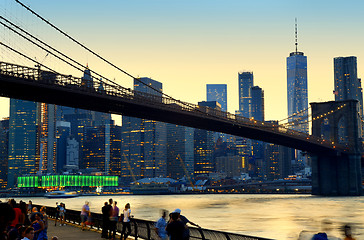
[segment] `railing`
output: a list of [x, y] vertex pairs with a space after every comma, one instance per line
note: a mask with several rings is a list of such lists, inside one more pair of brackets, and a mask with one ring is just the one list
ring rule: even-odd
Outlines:
[[[202, 228], [198, 228], [190, 227], [190, 240], [198, 240], [196, 239], [204, 240], [268, 240], [270, 239], [251, 236], [244, 235], [212, 230]], [[131, 218], [131, 236], [135, 237], [135, 239], [156, 240], [160, 239], [157, 234], [155, 230], [155, 222], [141, 219]], [[65, 215], [65, 221], [71, 223], [75, 224], [80, 225], [80, 215], [81, 211], [67, 209]], [[92, 225], [88, 226], [91, 228], [102, 229], [103, 223], [102, 214], [96, 213], [92, 213]], [[56, 217], [56, 208], [47, 206], [46, 208], [46, 212], [49, 217], [54, 218]], [[117, 232], [121, 234], [122, 227], [122, 223], [118, 221], [117, 228]], [[37, 205], [33, 205], [39, 209], [41, 206]]]
[[231, 123], [235, 125], [254, 128], [282, 135], [288, 135], [294, 138], [315, 144], [319, 144], [328, 148], [346, 150], [348, 146], [340, 145], [309, 134], [293, 130], [283, 125], [276, 124], [248, 118], [211, 108], [180, 101], [175, 99], [158, 95], [143, 92], [135, 91], [129, 88], [125, 88], [119, 85], [94, 78], [92, 84], [85, 79], [73, 77], [73, 76], [50, 72], [9, 63], [0, 62], [0, 74], [21, 78], [32, 81], [36, 81], [43, 84], [53, 85], [80, 90], [86, 92], [108, 96], [114, 96], [148, 105], [159, 106], [163, 109], [167, 107], [176, 111], [190, 112], [191, 114], [198, 115], [208, 118], [212, 118], [217, 119]]

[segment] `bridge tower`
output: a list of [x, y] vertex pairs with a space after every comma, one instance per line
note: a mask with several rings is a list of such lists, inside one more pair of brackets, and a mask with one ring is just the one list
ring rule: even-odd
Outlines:
[[359, 117], [359, 106], [357, 100], [346, 100], [344, 101], [334, 101], [319, 103], [311, 103], [312, 111], [312, 135], [324, 138], [327, 141], [333, 142], [338, 145], [346, 146], [349, 150], [344, 152], [339, 150], [334, 153], [328, 153], [312, 154], [312, 195], [339, 196], [356, 196], [362, 194], [361, 165], [362, 144], [361, 133], [361, 120]]

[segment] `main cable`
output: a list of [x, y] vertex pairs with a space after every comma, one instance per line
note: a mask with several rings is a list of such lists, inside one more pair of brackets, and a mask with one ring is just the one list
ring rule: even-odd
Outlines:
[[[47, 20], [28, 7], [18, 0], [14, 0], [27, 10], [31, 12], [34, 15], [49, 25], [68, 38], [83, 48], [99, 58], [123, 73], [130, 77], [151, 89], [161, 94], [166, 97], [171, 99], [184, 105], [185, 105], [187, 104], [183, 102], [172, 97], [153, 87], [147, 84], [130, 74], [124, 70], [115, 65], [92, 50], [75, 39]], [[190, 106], [187, 105], [189, 108]]]
[[60, 60], [68, 64], [82, 72], [83, 70], [74, 65], [73, 64], [68, 62], [60, 57], [56, 55], [50, 51], [41, 46], [37, 43], [25, 36], [8, 26], [2, 22], [0, 22], [0, 24], [6, 27], [10, 30], [27, 40], [33, 44], [37, 46], [45, 51], [50, 54], [54, 56]]
[[[34, 36], [21, 28], [8, 20], [1, 16], [0, 17], [0, 18], [19, 30], [31, 37], [44, 45], [62, 56], [84, 68], [86, 68], [87, 67], [69, 57], [51, 46]], [[110, 82], [116, 85], [118, 85], [118, 84], [107, 78], [90, 69], [88, 70], [101, 78], [105, 79]], [[37, 45], [19, 33], [13, 30], [12, 29], [1, 22], [0, 23], [6, 27], [20, 36], [24, 38], [37, 46], [41, 48], [39, 45]], [[46, 50], [42, 48], [45, 52], [50, 53]], [[54, 56], [55, 56], [52, 52], [51, 54]], [[81, 69], [77, 68], [75, 69], [79, 70]], [[74, 67], [73, 65], [70, 66]], [[67, 64], [69, 64], [68, 61]]]
[[51, 71], [56, 74], [61, 74], [56, 71], [50, 68], [35, 60], [16, 50], [9, 46], [5, 44], [0, 41], [0, 45], [2, 45], [18, 54], [31, 61]]

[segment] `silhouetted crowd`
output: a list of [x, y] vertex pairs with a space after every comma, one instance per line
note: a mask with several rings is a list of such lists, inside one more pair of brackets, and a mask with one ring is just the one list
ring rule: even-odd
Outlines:
[[[47, 208], [41, 207], [38, 212], [37, 208], [32, 206], [32, 202], [29, 200], [28, 204], [22, 201], [18, 203], [13, 199], [9, 199], [7, 203], [0, 203], [0, 240], [47, 240], [48, 218], [45, 212]], [[53, 237], [52, 240], [57, 240], [57, 237]]]

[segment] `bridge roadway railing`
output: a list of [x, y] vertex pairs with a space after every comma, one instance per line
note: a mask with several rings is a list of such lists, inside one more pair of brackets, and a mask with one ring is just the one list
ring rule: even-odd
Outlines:
[[[268, 240], [270, 239], [244, 235], [212, 230], [201, 228], [189, 227], [191, 238], [189, 239], [202, 240]], [[155, 230], [155, 222], [141, 219], [132, 218], [131, 223], [131, 236], [135, 237], [135, 239], [156, 240], [160, 239], [157, 234]], [[65, 221], [71, 223], [75, 224], [80, 225], [80, 215], [81, 211], [67, 209], [65, 215]], [[92, 223], [89, 227], [101, 230], [103, 225], [102, 214], [96, 213], [91, 213]], [[54, 219], [56, 216], [56, 208], [47, 206], [46, 208], [46, 212], [48, 216]], [[122, 228], [122, 223], [118, 221], [117, 228], [117, 232], [121, 234]], [[32, 205], [40, 209], [41, 205]]]
[[295, 138], [316, 144], [319, 144], [330, 148], [347, 149], [347, 146], [339, 145], [315, 136], [305, 133], [293, 130], [281, 125], [243, 117], [219, 110], [184, 102], [168, 97], [163, 97], [162, 94], [159, 95], [136, 91], [110, 82], [99, 79], [93, 79], [93, 82], [90, 82], [86, 79], [74, 77], [70, 75], [64, 75], [47, 71], [41, 71], [36, 68], [32, 68], [4, 62], [0, 62], [0, 74], [11, 76], [37, 82], [43, 84], [60, 86], [86, 92], [118, 97], [135, 102], [139, 102], [145, 105], [159, 106], [163, 108], [169, 108], [175, 111], [181, 111], [209, 118], [217, 119], [238, 125], [247, 126], [254, 128], [284, 135], [289, 135]]

